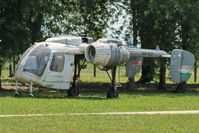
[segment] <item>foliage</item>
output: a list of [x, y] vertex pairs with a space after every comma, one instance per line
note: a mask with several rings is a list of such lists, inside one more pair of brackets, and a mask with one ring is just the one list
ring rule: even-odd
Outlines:
[[[72, 6], [71, 7], [75, 14], [74, 15], [72, 11], [73, 17], [73, 24], [75, 27], [74, 31], [75, 31], [76, 35], [82, 36], [86, 36], [93, 37], [95, 41], [96, 40], [103, 37], [104, 35], [104, 30], [106, 29], [107, 25], [107, 23], [111, 15], [111, 14], [108, 9], [110, 8], [110, 4], [108, 1], [104, 0], [83, 0], [75, 1], [76, 0], [68, 2], [66, 1], [62, 2], [64, 3], [63, 7], [64, 6], [68, 4]], [[71, 15], [71, 11], [70, 9], [70, 13]]]
[[[24, 46], [28, 40], [29, 35], [28, 31], [25, 26], [23, 21], [24, 17], [22, 13], [22, 4], [23, 2], [16, 0], [12, 0], [14, 1], [8, 0], [10, 1], [1, 1], [0, 16], [1, 16], [0, 21], [1, 25], [0, 26], [0, 38], [1, 42], [0, 49], [0, 55], [1, 57], [13, 55], [16, 53], [17, 54], [19, 54], [19, 51], [22, 52], [21, 50]], [[14, 49], [17, 48], [19, 49]]]
[[[198, 24], [197, 24], [199, 20], [198, 13], [199, 2], [190, 0], [185, 1], [177, 0], [169, 0], [165, 1], [157, 0], [139, 0], [135, 1], [131, 0], [121, 0], [112, 4], [119, 9], [116, 13], [114, 17], [119, 21], [122, 12], [125, 11], [126, 13], [124, 17], [123, 15], [124, 23], [120, 28], [120, 32], [114, 32], [121, 35], [125, 25], [127, 29], [125, 33], [129, 39], [129, 37], [133, 38], [133, 44], [137, 44], [139, 41], [139, 37], [140, 37], [142, 48], [148, 48], [153, 49], [156, 45], [160, 45], [160, 48], [167, 51], [169, 53], [175, 48], [181, 48], [189, 51], [195, 54], [198, 59], [199, 43], [198, 45], [199, 31]], [[142, 76], [141, 81], [148, 81], [152, 80], [155, 74], [155, 68], [161, 67], [160, 75], [160, 81], [163, 80], [161, 77], [164, 77], [166, 68], [165, 67], [165, 61], [160, 60], [160, 65], [156, 63], [152, 60], [148, 59], [145, 59], [143, 66]], [[114, 18], [113, 24], [115, 20]]]
[[[42, 0], [44, 1], [34, 0], [25, 1], [17, 0], [0, 0], [0, 53], [1, 67], [5, 59], [15, 58], [15, 56], [20, 54], [32, 44], [37, 41], [41, 41], [50, 36], [65, 34], [69, 34], [81, 36], [89, 36], [94, 38], [94, 40], [106, 36], [108, 26], [110, 30], [114, 35], [112, 36], [118, 38], [122, 35], [123, 36], [122, 40], [126, 40], [131, 36], [135, 45], [139, 42], [141, 42], [143, 48], [154, 48], [155, 45], [160, 45], [160, 48], [166, 50], [169, 54], [173, 48], [182, 48], [194, 53], [198, 60], [199, 52], [199, 33], [199, 24], [198, 26], [199, 18], [199, 2], [195, 0], [188, 0], [184, 1], [180, 0], [169, 0], [165, 1], [157, 0], [110, 0], [109, 1], [103, 0]], [[161, 67], [160, 77], [164, 77], [166, 68], [162, 60], [160, 65], [153, 60], [145, 59], [143, 67], [143, 76], [151, 81], [155, 74], [155, 68]], [[116, 30], [111, 26], [122, 20], [123, 23], [120, 28], [121, 29]]]
[[199, 24], [198, 26], [199, 19], [199, 15], [198, 17], [199, 11], [199, 1], [192, 0], [182, 1], [178, 0], [176, 6], [177, 4], [178, 12], [178, 22], [179, 30], [178, 28], [179, 35], [181, 39], [182, 45], [181, 43], [181, 48], [183, 48], [189, 50], [195, 54], [198, 60], [199, 52], [199, 32]]

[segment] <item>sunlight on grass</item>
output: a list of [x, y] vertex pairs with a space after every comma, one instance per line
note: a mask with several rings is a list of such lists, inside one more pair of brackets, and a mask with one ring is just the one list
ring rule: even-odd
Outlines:
[[24, 96], [20, 98], [15, 98], [12, 93], [5, 92], [0, 94], [0, 110], [1, 114], [21, 114], [44, 113], [77, 113], [108, 112], [117, 112], [122, 111], [120, 112], [135, 111], [141, 111], [176, 110], [195, 110], [199, 109], [199, 98], [198, 94], [190, 93], [184, 94], [162, 93], [121, 93], [119, 99], [105, 99], [105, 93], [94, 93], [96, 92], [88, 93], [83, 93], [78, 97], [72, 98], [68, 97], [63, 93], [47, 93], [39, 92], [35, 94], [38, 97], [34, 98], [29, 98], [27, 93], [22, 95]]
[[[146, 92], [125, 92], [123, 89], [118, 99], [106, 99], [106, 92], [110, 83], [110, 80], [106, 73], [97, 69], [97, 77], [93, 78], [93, 72], [92, 65], [88, 65], [88, 69], [83, 70], [79, 83], [83, 83], [83, 90], [80, 89], [80, 97], [68, 97], [66, 92], [50, 91], [37, 91], [33, 93], [37, 96], [34, 98], [28, 98], [28, 91], [22, 91], [22, 97], [18, 98], [14, 98], [14, 90], [6, 91], [0, 91], [0, 114], [27, 114], [50, 113], [86, 113], [109, 112], [119, 112], [142, 111], [188, 110], [199, 110], [199, 92], [188, 92], [181, 94], [174, 93]], [[198, 123], [199, 119], [199, 115], [192, 115], [187, 115], [104, 115], [96, 116], [98, 115], [80, 116], [58, 116], [24, 117], [2, 118], [0, 120], [0, 133], [13, 132], [13, 133], [30, 132], [35, 133], [40, 132], [45, 133], [54, 132], [58, 133], [65, 132], [83, 132], [89, 133], [114, 132], [156, 133], [165, 132], [174, 133], [178, 132], [182, 133], [193, 132], [199, 132], [199, 127]], [[123, 65], [120, 69], [120, 78], [116, 77], [121, 83], [125, 83], [129, 80], [125, 75], [125, 68]], [[3, 78], [4, 85], [14, 85], [15, 81], [13, 78]], [[142, 74], [138, 74], [134, 80], [138, 81]], [[187, 83], [193, 83], [193, 75], [190, 81]], [[90, 90], [86, 90], [88, 84], [90, 84]], [[147, 84], [145, 88], [150, 89], [150, 85]], [[7, 69], [3, 74], [8, 75]], [[167, 83], [171, 83], [168, 77], [167, 79]], [[155, 84], [151, 88], [155, 90]], [[157, 82], [157, 78], [155, 78], [155, 82]]]
[[196, 133], [199, 132], [199, 125], [198, 123], [199, 119], [199, 115], [103, 115], [99, 116], [95, 115], [91, 115], [89, 116], [59, 116], [53, 117], [55, 116], [43, 117], [29, 117], [1, 118], [0, 121], [0, 132], [29, 132], [36, 133], [40, 132], [45, 133], [54, 132], [58, 133], [67, 132], [71, 132], [94, 133], [92, 132], [99, 133], [119, 132], [140, 133], [163, 133], [165, 132], [174, 133], [178, 132], [183, 133], [192, 132]]

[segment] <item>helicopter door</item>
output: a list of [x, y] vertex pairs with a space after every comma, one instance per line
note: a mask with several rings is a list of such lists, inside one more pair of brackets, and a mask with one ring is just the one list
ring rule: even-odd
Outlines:
[[52, 86], [49, 88], [62, 89], [69, 89], [72, 76], [74, 60], [74, 55], [66, 54], [57, 54], [57, 53], [53, 55], [52, 60], [50, 64], [48, 64], [48, 68], [47, 72], [45, 76], [45, 82], [47, 82], [51, 84]]

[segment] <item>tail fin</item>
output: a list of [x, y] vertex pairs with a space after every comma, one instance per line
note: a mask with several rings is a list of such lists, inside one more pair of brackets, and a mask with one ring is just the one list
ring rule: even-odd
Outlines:
[[195, 58], [193, 54], [187, 51], [179, 49], [174, 49], [171, 54], [171, 61], [170, 68], [171, 80], [176, 83], [179, 83], [187, 81], [190, 77], [192, 72], [194, 69]]

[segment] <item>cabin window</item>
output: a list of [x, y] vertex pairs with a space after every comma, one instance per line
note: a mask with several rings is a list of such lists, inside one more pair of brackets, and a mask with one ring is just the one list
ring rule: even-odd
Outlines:
[[43, 45], [38, 45], [37, 47], [33, 47], [33, 49], [31, 53], [30, 53], [26, 62], [24, 66], [23, 71], [31, 73], [37, 76], [42, 76], [48, 62], [50, 54], [50, 50], [47, 46]]
[[50, 66], [50, 70], [53, 71], [58, 72], [62, 72], [64, 68], [64, 63], [65, 59], [64, 55], [54, 55]]

